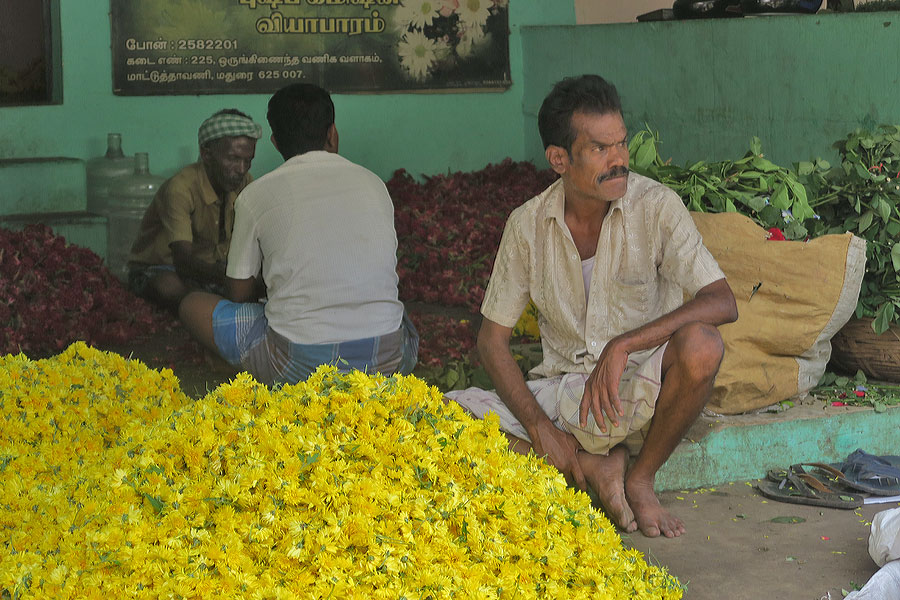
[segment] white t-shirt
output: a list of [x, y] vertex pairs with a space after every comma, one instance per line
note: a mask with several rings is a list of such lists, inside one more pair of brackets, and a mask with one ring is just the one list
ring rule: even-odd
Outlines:
[[294, 157], [245, 188], [235, 202], [235, 221], [226, 274], [231, 278], [242, 279], [257, 276], [261, 268], [268, 295], [265, 311], [270, 327], [293, 342], [305, 344], [334, 343], [383, 335], [399, 330], [404, 307], [398, 299], [398, 277], [396, 271], [397, 240], [394, 225], [392, 201], [383, 182], [372, 172], [333, 153], [314, 151]]

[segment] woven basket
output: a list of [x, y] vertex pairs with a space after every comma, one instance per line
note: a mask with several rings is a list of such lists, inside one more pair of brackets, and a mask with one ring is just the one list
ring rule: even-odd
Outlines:
[[900, 326], [892, 325], [890, 329], [879, 335], [872, 330], [872, 318], [852, 319], [831, 339], [832, 346], [831, 365], [840, 370], [853, 373], [860, 369], [869, 378], [890, 382], [900, 382]]

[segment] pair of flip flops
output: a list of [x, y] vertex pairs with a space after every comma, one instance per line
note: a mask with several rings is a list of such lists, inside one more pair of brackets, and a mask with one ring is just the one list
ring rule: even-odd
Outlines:
[[[792, 465], [788, 470], [780, 469], [770, 470], [765, 481], [760, 481], [757, 487], [764, 496], [780, 501], [829, 507], [851, 509], [862, 505], [866, 495], [893, 496], [900, 495], [900, 456], [874, 456], [858, 448], [842, 462], [833, 464], [817, 463], [804, 463]], [[809, 472], [804, 467], [812, 468]]]
[[[845, 477], [840, 470], [823, 463], [803, 463], [790, 466], [787, 470], [776, 469], [767, 472], [767, 479], [757, 483], [757, 488], [763, 496], [778, 501], [791, 503], [842, 509], [856, 509], [864, 504], [864, 496], [849, 489], [839, 481]], [[803, 467], [813, 467], [813, 471], [808, 471]]]

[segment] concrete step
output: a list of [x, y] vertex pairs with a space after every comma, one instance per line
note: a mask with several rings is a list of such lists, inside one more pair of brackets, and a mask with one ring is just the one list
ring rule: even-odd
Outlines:
[[72, 212], [56, 212], [17, 214], [13, 215], [0, 215], [0, 227], [16, 231], [22, 230], [26, 225], [36, 223], [44, 224], [50, 227], [55, 234], [63, 236], [68, 243], [88, 248], [107, 261], [108, 245], [107, 218], [84, 211], [74, 211]]
[[833, 407], [820, 400], [807, 399], [796, 402], [795, 406], [781, 412], [724, 416], [701, 416], [657, 475], [656, 486], [657, 490], [677, 490], [710, 487], [733, 481], [764, 478], [767, 469], [805, 462], [839, 462], [859, 447], [874, 455], [900, 455], [900, 407], [892, 407], [881, 413], [869, 408], [851, 407]]
[[12, 215], [36, 213], [61, 213], [85, 211], [87, 206], [87, 192], [85, 162], [79, 159], [60, 157], [43, 157], [22, 159], [0, 159], [0, 215]]

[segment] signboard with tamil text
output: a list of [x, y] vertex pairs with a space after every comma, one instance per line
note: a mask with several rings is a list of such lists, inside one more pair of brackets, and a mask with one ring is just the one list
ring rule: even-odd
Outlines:
[[333, 92], [392, 92], [426, 90], [502, 90], [511, 85], [508, 42], [508, 0], [140, 0], [111, 0], [113, 86], [115, 95], [148, 95], [270, 93], [294, 81], [315, 83]]

